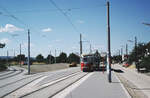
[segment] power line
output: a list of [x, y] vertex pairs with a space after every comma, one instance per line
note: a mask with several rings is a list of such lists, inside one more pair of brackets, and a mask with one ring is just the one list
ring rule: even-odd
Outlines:
[[[15, 13], [30, 13], [39, 12], [37, 13], [41, 12], [45, 12], [54, 11], [58, 11], [58, 9], [50, 9], [46, 8], [48, 9], [44, 8], [46, 9], [30, 9], [16, 10], [10, 12]], [[101, 7], [107, 6], [105, 5], [95, 5], [97, 6], [88, 7], [84, 7], [70, 8], [62, 9], [60, 10], [67, 11], [78, 10], [87, 9], [91, 9]], [[0, 14], [2, 14], [1, 11]]]
[[[7, 9], [1, 6], [0, 7], [1, 9], [8, 14], [8, 16], [12, 18], [22, 24], [26, 27], [28, 28], [28, 25], [24, 23], [24, 22], [14, 15], [10, 13]], [[2, 12], [1, 14], [3, 14]], [[6, 15], [5, 14], [5, 16], [6, 16]]]
[[[5, 8], [0, 5], [0, 8], [7, 14], [9, 15], [5, 15], [1, 12], [0, 11], [0, 16], [2, 13], [2, 15], [11, 17], [12, 18], [17, 21], [21, 24], [24, 25], [25, 28], [28, 29], [30, 28], [31, 29], [35, 31], [36, 33], [37, 31], [37, 30], [31, 26], [28, 25], [17, 17], [11, 13]], [[11, 33], [11, 36], [15, 37], [13, 36], [18, 36], [20, 34], [16, 35], [12, 35]]]
[[78, 30], [69, 17], [64, 11], [63, 13], [63, 10], [59, 7], [57, 5], [53, 0], [49, 0], [58, 10], [59, 11], [64, 15], [73, 28], [76, 32], [80, 32]]
[[[27, 13], [30, 12], [28, 13], [32, 12], [30, 13], [35, 12], [45, 12], [54, 11], [58, 11], [58, 9], [26, 9], [22, 10], [18, 11], [20, 10], [11, 11], [14, 13]], [[61, 10], [68, 11], [79, 9], [80, 8], [66, 8], [68, 9], [63, 9]], [[0, 12], [0, 14], [1, 14], [1, 13]]]

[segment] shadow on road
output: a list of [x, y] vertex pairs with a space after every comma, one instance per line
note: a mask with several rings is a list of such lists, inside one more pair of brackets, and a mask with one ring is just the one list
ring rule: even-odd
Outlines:
[[150, 88], [133, 88], [131, 89], [140, 90], [150, 90]]
[[122, 83], [120, 82], [113, 82], [113, 81], [110, 83]]
[[149, 71], [145, 69], [140, 69], [139, 72], [142, 73], [146, 73], [150, 72], [150, 71]]
[[119, 69], [112, 69], [112, 71], [119, 73], [123, 73], [125, 72]]

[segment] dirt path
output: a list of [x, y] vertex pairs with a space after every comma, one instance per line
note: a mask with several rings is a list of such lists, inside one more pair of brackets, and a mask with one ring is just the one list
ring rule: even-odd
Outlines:
[[[31, 65], [31, 73], [45, 72], [49, 71], [53, 71], [62, 69], [69, 68], [68, 65], [70, 64], [64, 63], [58, 63], [56, 64], [49, 64], [35, 65]], [[22, 66], [25, 68], [27, 68], [27, 65]]]

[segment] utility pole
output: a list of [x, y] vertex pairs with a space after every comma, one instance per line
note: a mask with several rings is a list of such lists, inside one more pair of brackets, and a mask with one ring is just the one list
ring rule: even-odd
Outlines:
[[126, 44], [126, 55], [128, 55], [128, 44]]
[[80, 58], [82, 54], [82, 34], [80, 34]]
[[28, 28], [28, 75], [30, 75], [30, 30]]
[[137, 49], [137, 37], [135, 35], [135, 49]]
[[21, 43], [20, 45], [20, 68], [21, 66]]
[[9, 55], [8, 49], [7, 51], [7, 65], [9, 65], [8, 59]]
[[137, 49], [137, 37], [135, 35], [135, 63], [137, 63], [137, 55], [138, 57], [137, 52], [138, 52]]
[[138, 73], [140, 68], [138, 67], [140, 66], [137, 66], [138, 59], [137, 58], [138, 54], [137, 45], [137, 37], [135, 35], [135, 63]]
[[55, 50], [55, 64], [56, 62], [56, 48]]
[[111, 84], [112, 81], [111, 76], [111, 53], [110, 40], [110, 20], [109, 16], [110, 18], [109, 9], [109, 1], [107, 1], [107, 22], [108, 36], [108, 40], [107, 38], [108, 42], [108, 46], [107, 49], [108, 47], [107, 56], [107, 70], [108, 76], [108, 80]]
[[14, 50], [14, 58], [15, 56], [15, 48]]
[[121, 47], [121, 57], [123, 54], [123, 47]]
[[123, 47], [121, 47], [121, 64], [123, 61]]
[[51, 64], [51, 50], [50, 53], [49, 64]]
[[90, 45], [90, 53], [92, 53], [91, 44]]
[[135, 62], [137, 59], [137, 37], [135, 35]]
[[119, 50], [119, 57], [120, 55], [120, 48]]

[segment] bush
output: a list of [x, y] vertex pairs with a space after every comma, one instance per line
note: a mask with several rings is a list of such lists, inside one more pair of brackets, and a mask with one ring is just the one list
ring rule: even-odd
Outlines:
[[150, 56], [146, 57], [144, 57], [141, 61], [137, 63], [137, 67], [142, 68], [147, 68], [145, 69], [149, 71], [150, 69]]
[[6, 64], [0, 62], [0, 71], [6, 70], [7, 68]]

